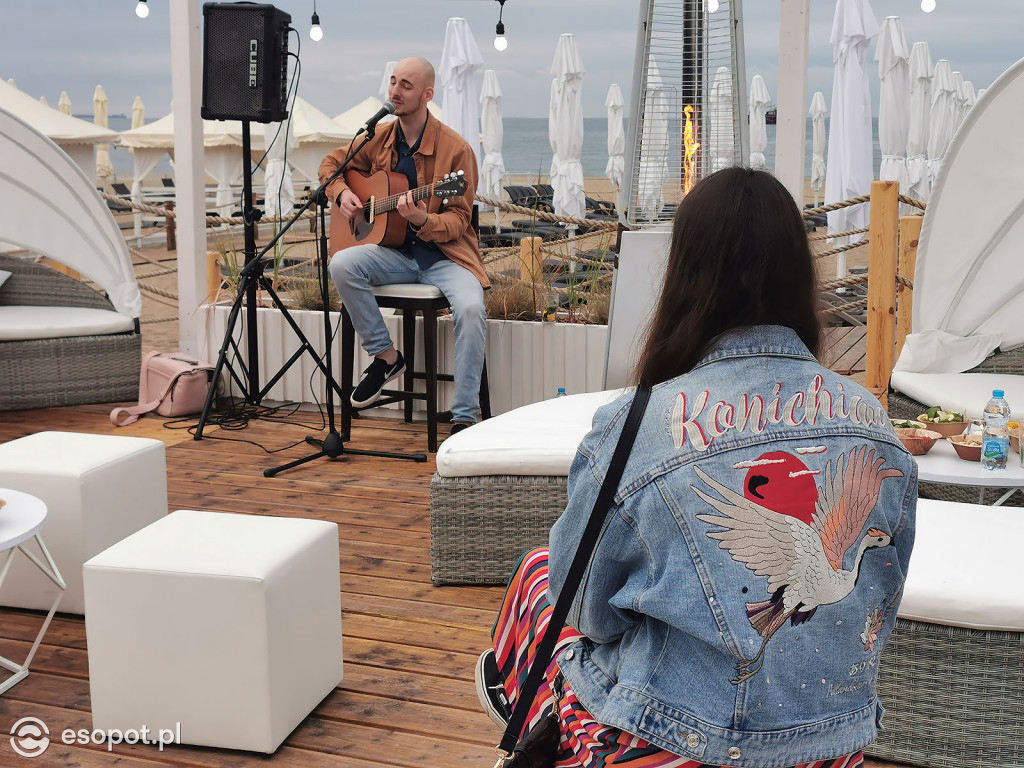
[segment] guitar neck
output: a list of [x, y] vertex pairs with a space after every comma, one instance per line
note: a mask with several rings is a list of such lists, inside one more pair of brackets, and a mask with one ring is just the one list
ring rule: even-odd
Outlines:
[[[373, 210], [373, 214], [377, 215], [391, 211], [396, 210], [399, 201], [406, 193], [397, 194], [374, 200]], [[435, 185], [431, 184], [411, 190], [414, 202], [429, 198], [432, 194]]]

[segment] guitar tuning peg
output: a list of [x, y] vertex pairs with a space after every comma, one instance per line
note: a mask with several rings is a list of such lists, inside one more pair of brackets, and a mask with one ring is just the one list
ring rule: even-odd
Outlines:
[[449, 201], [449, 199], [448, 198], [444, 198], [442, 201], [442, 203], [443, 205], [447, 205]]
[[463, 170], [459, 170], [458, 173], [459, 176], [463, 176], [464, 175], [464, 171]]
[[443, 176], [443, 180], [448, 180], [451, 174], [447, 173]]

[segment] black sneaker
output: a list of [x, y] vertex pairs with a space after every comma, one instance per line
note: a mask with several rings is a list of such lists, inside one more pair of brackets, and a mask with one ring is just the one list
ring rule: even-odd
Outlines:
[[500, 727], [506, 727], [512, 713], [512, 707], [507, 697], [496, 661], [494, 649], [487, 649], [479, 657], [475, 667], [475, 685], [479, 701], [490, 720]]
[[367, 407], [379, 399], [386, 383], [403, 373], [405, 369], [404, 357], [398, 351], [398, 357], [393, 365], [388, 365], [383, 359], [375, 357], [364, 372], [358, 384], [350, 397], [351, 404], [357, 408]]

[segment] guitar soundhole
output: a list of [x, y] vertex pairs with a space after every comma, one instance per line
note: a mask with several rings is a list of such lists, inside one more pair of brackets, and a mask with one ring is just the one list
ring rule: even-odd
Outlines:
[[359, 241], [364, 239], [372, 232], [373, 227], [365, 217], [359, 216], [351, 221], [353, 238]]

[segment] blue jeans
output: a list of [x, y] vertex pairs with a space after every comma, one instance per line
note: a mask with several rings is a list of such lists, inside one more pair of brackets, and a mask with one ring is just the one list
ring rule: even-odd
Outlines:
[[401, 283], [421, 283], [433, 285], [442, 292], [452, 307], [454, 322], [455, 354], [454, 389], [451, 408], [453, 422], [475, 422], [479, 408], [479, 394], [485, 350], [486, 318], [481, 284], [469, 270], [444, 257], [423, 272], [415, 260], [394, 249], [375, 245], [360, 245], [347, 248], [334, 254], [329, 267], [331, 275], [367, 354], [375, 357], [394, 345], [370, 286]]

